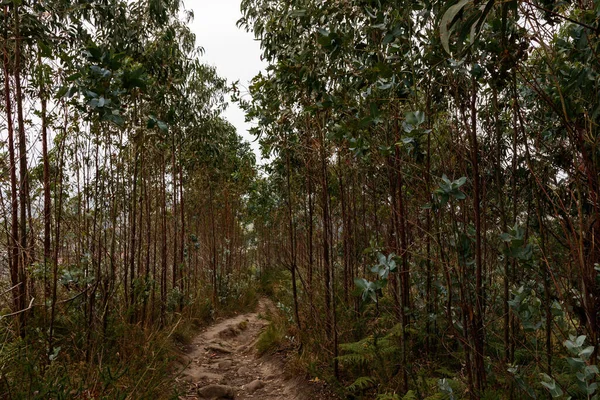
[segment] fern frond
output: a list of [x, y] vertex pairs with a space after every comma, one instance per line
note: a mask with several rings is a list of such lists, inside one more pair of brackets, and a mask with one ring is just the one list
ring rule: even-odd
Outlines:
[[418, 399], [414, 391], [413, 390], [409, 390], [403, 397], [402, 400], [418, 400]]
[[363, 376], [355, 380], [352, 384], [347, 387], [348, 390], [353, 392], [365, 390], [372, 387], [376, 384], [374, 379], [371, 377], [367, 376]]
[[[377, 400], [400, 400], [400, 398], [398, 394], [385, 393], [383, 394], [379, 394], [376, 399]], [[401, 400], [405, 400], [404, 398]]]
[[340, 344], [340, 349], [347, 352], [362, 354], [371, 350], [369, 350], [372, 346], [372, 337], [367, 337], [357, 342], [347, 343]]
[[395, 343], [383, 342], [385, 343], [380, 343], [380, 345], [377, 349], [380, 354], [386, 355], [390, 354], [399, 353], [402, 351], [401, 347], [399, 346]]
[[371, 358], [366, 356], [362, 354], [345, 354], [337, 357], [337, 358], [341, 363], [346, 365], [361, 366], [370, 362]]

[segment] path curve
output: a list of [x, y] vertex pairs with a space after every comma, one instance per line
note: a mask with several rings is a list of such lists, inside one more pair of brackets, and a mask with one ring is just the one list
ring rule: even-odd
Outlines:
[[179, 398], [183, 400], [200, 399], [228, 399], [306, 400], [331, 399], [331, 395], [325, 395], [322, 383], [308, 382], [300, 377], [290, 377], [285, 372], [285, 365], [281, 359], [274, 357], [257, 357], [255, 345], [261, 332], [269, 324], [262, 316], [275, 307], [269, 299], [261, 299], [256, 312], [243, 314], [220, 321], [212, 325], [195, 337], [184, 356], [184, 364], [177, 379], [185, 384], [187, 393]]

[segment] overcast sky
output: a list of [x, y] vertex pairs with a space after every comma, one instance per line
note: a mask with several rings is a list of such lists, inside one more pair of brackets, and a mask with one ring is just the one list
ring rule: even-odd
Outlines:
[[[236, 23], [241, 17], [240, 0], [188, 0], [184, 2], [185, 8], [194, 12], [194, 20], [190, 26], [197, 37], [197, 44], [205, 49], [205, 53], [201, 60], [208, 64], [216, 66], [219, 75], [226, 78], [229, 83], [239, 80], [242, 92], [247, 88], [249, 81], [267, 66], [260, 59], [261, 52], [259, 42], [254, 40], [253, 34], [237, 28]], [[259, 160], [258, 143], [254, 142], [254, 137], [247, 132], [249, 125], [244, 122], [244, 113], [234, 104], [230, 103], [224, 117], [234, 125], [242, 136], [250, 142]]]

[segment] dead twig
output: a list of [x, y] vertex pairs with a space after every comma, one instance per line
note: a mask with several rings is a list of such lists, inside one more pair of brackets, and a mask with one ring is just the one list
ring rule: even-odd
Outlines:
[[27, 308], [11, 313], [0, 316], [0, 320], [4, 318], [17, 315], [22, 313], [32, 308], [33, 307], [33, 303], [35, 299], [36, 298], [32, 298]]

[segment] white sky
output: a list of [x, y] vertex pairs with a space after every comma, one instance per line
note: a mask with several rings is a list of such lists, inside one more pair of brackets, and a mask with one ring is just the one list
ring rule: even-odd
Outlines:
[[[240, 0], [188, 0], [184, 2], [185, 8], [194, 12], [194, 19], [191, 25], [191, 29], [196, 35], [197, 45], [202, 46], [206, 52], [201, 59], [204, 63], [215, 66], [219, 75], [226, 78], [229, 83], [239, 80], [242, 96], [251, 79], [267, 66], [260, 59], [261, 52], [259, 42], [254, 40], [253, 34], [237, 28], [236, 23], [241, 17]], [[257, 161], [260, 162], [260, 155], [258, 143], [254, 141], [254, 136], [248, 134], [249, 124], [245, 123], [245, 117], [243, 112], [235, 103], [231, 103], [223, 116], [237, 128], [239, 134], [249, 141], [257, 157]]]

